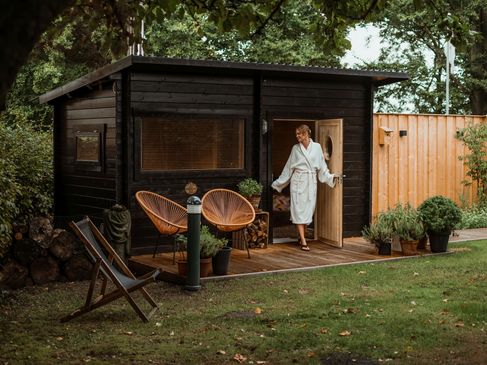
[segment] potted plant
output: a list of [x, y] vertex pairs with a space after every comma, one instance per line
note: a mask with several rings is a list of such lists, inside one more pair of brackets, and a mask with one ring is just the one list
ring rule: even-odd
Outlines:
[[399, 203], [391, 212], [393, 219], [393, 231], [399, 238], [403, 254], [407, 256], [418, 254], [417, 249], [418, 243], [425, 233], [425, 229], [419, 213], [408, 203], [404, 205]]
[[438, 195], [427, 199], [418, 207], [418, 212], [425, 225], [429, 238], [431, 252], [446, 252], [449, 240], [449, 237], [453, 228], [461, 221], [461, 211], [455, 203], [450, 199], [446, 197]]
[[251, 203], [255, 210], [258, 210], [261, 198], [261, 194], [264, 187], [259, 182], [252, 178], [247, 178], [239, 182], [237, 186], [239, 193], [246, 198]]
[[364, 239], [371, 243], [375, 245], [378, 251], [379, 255], [391, 255], [391, 247], [393, 231], [393, 223], [392, 219], [390, 212], [380, 212], [370, 225], [365, 227], [362, 231], [362, 235]]
[[205, 277], [209, 274], [212, 263], [212, 259], [223, 247], [227, 245], [228, 240], [222, 238], [218, 238], [212, 234], [207, 226], [203, 225], [201, 228], [200, 237], [200, 273], [201, 277]]
[[[228, 240], [222, 238], [218, 238], [212, 234], [207, 226], [203, 225], [200, 231], [200, 277], [207, 277], [210, 271], [213, 257], [227, 244]], [[187, 247], [187, 237], [181, 234], [175, 235], [175, 241], [177, 245], [179, 254], [179, 259], [177, 262], [179, 275], [183, 276], [187, 276], [187, 261], [186, 257]]]
[[174, 238], [175, 243], [178, 251], [179, 257], [177, 261], [178, 268], [178, 272], [180, 276], [186, 276], [187, 274], [187, 260], [186, 256], [187, 246], [187, 237], [182, 234], [176, 234]]

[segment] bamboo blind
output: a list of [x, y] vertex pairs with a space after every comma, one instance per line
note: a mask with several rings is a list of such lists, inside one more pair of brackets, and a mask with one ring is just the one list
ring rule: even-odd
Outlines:
[[[416, 207], [429, 197], [436, 195], [445, 195], [460, 204], [462, 200], [471, 203], [475, 195], [475, 186], [466, 187], [461, 183], [466, 177], [467, 168], [457, 157], [465, 155], [467, 151], [462, 142], [455, 138], [456, 132], [472, 123], [477, 124], [486, 122], [486, 116], [437, 115], [423, 114], [374, 114], [373, 125], [373, 156], [372, 179], [372, 216], [393, 206], [399, 202], [408, 202]], [[384, 145], [379, 145], [379, 127], [387, 127], [392, 129], [392, 133], [384, 139]], [[400, 136], [400, 131], [408, 131], [406, 136]]]

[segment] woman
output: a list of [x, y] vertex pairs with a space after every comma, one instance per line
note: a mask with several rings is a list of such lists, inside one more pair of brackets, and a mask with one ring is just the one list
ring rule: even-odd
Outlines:
[[340, 177], [335, 174], [331, 174], [325, 162], [321, 145], [312, 141], [310, 128], [303, 124], [296, 129], [296, 136], [298, 143], [294, 145], [286, 164], [279, 178], [272, 183], [272, 188], [280, 192], [290, 183], [291, 202], [290, 206], [291, 218], [292, 223], [296, 225], [299, 237], [298, 239], [302, 250], [309, 251], [305, 236], [305, 229], [312, 221], [316, 203], [317, 189], [317, 177], [321, 183], [326, 183], [333, 188]]

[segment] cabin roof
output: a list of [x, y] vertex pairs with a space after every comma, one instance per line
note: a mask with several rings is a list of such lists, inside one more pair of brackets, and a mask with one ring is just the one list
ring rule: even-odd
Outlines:
[[304, 66], [258, 63], [229, 62], [225, 61], [180, 59], [138, 56], [128, 56], [118, 61], [100, 68], [77, 79], [44, 94], [39, 97], [40, 103], [50, 102], [74, 91], [127, 69], [144, 72], [171, 70], [176, 70], [181, 72], [186, 70], [206, 72], [211, 71], [221, 74], [238, 72], [243, 75], [255, 75], [260, 74], [265, 77], [274, 75], [279, 76], [295, 77], [308, 75], [322, 78], [344, 80], [357, 79], [369, 82], [377, 86], [381, 86], [409, 79], [407, 73], [361, 70], [329, 68], [314, 66]]

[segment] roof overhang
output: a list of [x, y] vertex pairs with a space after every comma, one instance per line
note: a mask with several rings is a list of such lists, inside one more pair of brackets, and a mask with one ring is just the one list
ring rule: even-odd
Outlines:
[[39, 97], [40, 103], [46, 103], [71, 93], [76, 90], [90, 85], [126, 69], [143, 70], [162, 70], [175, 69], [182, 70], [187, 69], [193, 71], [218, 70], [222, 72], [229, 73], [237, 71], [243, 74], [260, 74], [264, 77], [274, 75], [312, 76], [333, 79], [355, 79], [370, 83], [376, 86], [381, 86], [406, 80], [410, 77], [405, 73], [331, 68], [257, 63], [249, 63], [203, 60], [179, 59], [155, 57], [129, 56], [114, 63], [105, 66], [44, 94]]

